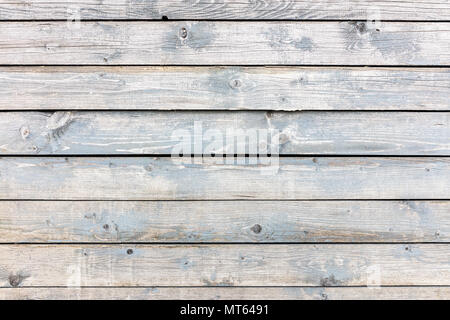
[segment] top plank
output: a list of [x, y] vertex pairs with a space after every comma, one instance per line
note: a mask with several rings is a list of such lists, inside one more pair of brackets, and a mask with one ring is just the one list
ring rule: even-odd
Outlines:
[[303, 0], [267, 0], [263, 1], [247, 0], [198, 0], [194, 1], [178, 0], [154, 0], [150, 1], [134, 0], [79, 0], [75, 1], [59, 0], [30, 0], [26, 1], [8, 0], [0, 0], [0, 20], [36, 20], [43, 19], [47, 20], [62, 19], [100, 20], [113, 19], [123, 20], [128, 19], [147, 19], [158, 20], [164, 17], [171, 19], [212, 19], [231, 20], [235, 19], [252, 20], [262, 19], [273, 20], [279, 19], [300, 20], [338, 20], [342, 19], [363, 20], [379, 19], [384, 20], [450, 20], [450, 6], [448, 0], [435, 0], [431, 2], [426, 0], [373, 0], [369, 1], [353, 0], [336, 1], [326, 0], [307, 1]]
[[0, 22], [0, 64], [9, 65], [154, 65], [356, 65], [396, 65], [441, 66], [450, 65], [450, 35], [448, 23], [418, 23], [402, 22], [376, 23], [354, 22], [144, 22], [83, 22], [78, 25], [59, 21], [60, 22]]

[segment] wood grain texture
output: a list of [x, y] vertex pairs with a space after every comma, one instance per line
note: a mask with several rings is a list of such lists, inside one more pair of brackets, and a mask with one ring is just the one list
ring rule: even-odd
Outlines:
[[266, 65], [397, 65], [401, 66], [412, 65], [450, 65], [450, 53], [447, 49], [450, 43], [449, 23], [416, 23], [394, 22], [375, 24], [360, 22], [186, 22], [86, 22], [74, 25], [63, 22], [0, 22], [0, 64], [7, 65], [43, 65], [47, 64], [60, 65], [86, 64], [103, 65]]
[[267, 154], [268, 149], [281, 155], [321, 154], [362, 155], [450, 155], [450, 113], [406, 113], [354, 112], [350, 113], [332, 112], [221, 112], [217, 111], [205, 112], [56, 112], [52, 113], [36, 112], [0, 112], [0, 154], [6, 155], [17, 154], [62, 155], [143, 154], [157, 155], [178, 153], [181, 145], [184, 154]]
[[188, 287], [162, 287], [128, 288], [113, 287], [105, 288], [83, 288], [0, 288], [0, 300], [129, 300], [350, 300], [450, 300], [450, 288], [446, 287], [389, 287], [369, 288], [359, 287], [342, 287], [338, 288], [328, 287], [319, 288], [313, 287], [286, 287], [282, 288], [276, 287]]
[[362, 157], [286, 158], [259, 158], [256, 164], [245, 158], [225, 158], [230, 162], [226, 165], [221, 158], [200, 158], [100, 157], [72, 157], [68, 158], [50, 157], [6, 157], [0, 159], [0, 196], [2, 200], [36, 199], [73, 200], [174, 200], [253, 199], [276, 200], [337, 199], [416, 199], [429, 200], [450, 199], [450, 159], [433, 157], [421, 158], [366, 158]]
[[0, 67], [0, 110], [33, 110], [92, 109], [112, 110], [116, 109], [167, 110], [351, 110], [450, 110], [450, 69], [444, 68], [435, 69], [421, 68], [338, 68], [324, 67], [320, 68], [302, 67], [258, 67], [254, 68], [240, 67], [61, 67]]
[[126, 242], [171, 242], [178, 243], [253, 242], [258, 243], [317, 242], [450, 242], [450, 202], [442, 201], [393, 201], [304, 201], [193, 201], [97, 202], [83, 201], [79, 202], [65, 201], [0, 201], [0, 243], [87, 242], [91, 243]]
[[78, 0], [69, 2], [58, 0], [32, 0], [25, 3], [15, 0], [1, 0], [0, 5], [0, 19], [4, 20], [75, 19], [160, 19], [164, 16], [170, 19], [264, 19], [297, 19], [302, 20], [313, 19], [339, 19], [370, 20], [374, 19], [391, 20], [450, 20], [450, 10], [448, 0], [435, 0], [431, 2], [424, 0], [404, 0], [400, 1], [384, 0], [361, 1], [355, 0], [337, 1], [317, 0], [313, 1], [295, 0], [289, 0], [285, 1], [277, 0], [253, 1], [249, 0], [201, 0], [193, 1], [171, 0], [148, 1], [132, 0]]
[[311, 245], [206, 245], [189, 246], [173, 245], [102, 245], [34, 245], [30, 246], [16, 245], [0, 245], [0, 287], [65, 286], [69, 287], [104, 286], [360, 286], [378, 284], [382, 286], [431, 285], [450, 286], [450, 244], [412, 244], [351, 245], [347, 244]]
[[[450, 147], [449, 110], [450, 23], [450, 4], [445, 0], [356, 1], [250, 0], [147, 1], [135, 0], [74, 1], [48, 0], [0, 0], [0, 135], [0, 172], [0, 299], [413, 299], [450, 299], [450, 200]], [[173, 152], [182, 141], [172, 135], [180, 132], [198, 134], [193, 125], [201, 123], [203, 136], [211, 128], [225, 136], [227, 129], [269, 129], [281, 133], [269, 144], [258, 144], [262, 153], [279, 141], [281, 157], [253, 158], [190, 158], [156, 157]], [[230, 150], [227, 139], [224, 146], [191, 148], [188, 154], [254, 153], [249, 149]], [[185, 21], [150, 21], [165, 18]]]

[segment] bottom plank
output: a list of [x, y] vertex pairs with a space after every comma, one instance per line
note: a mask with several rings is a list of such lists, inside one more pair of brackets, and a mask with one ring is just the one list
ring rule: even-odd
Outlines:
[[6, 288], [0, 289], [0, 300], [129, 300], [346, 300], [350, 299], [355, 300], [412, 300], [416, 299], [423, 300], [450, 300], [450, 287], [391, 287], [369, 288], [362, 287], [334, 288], [267, 287], [225, 287], [221, 288], [195, 287], [186, 288], [174, 287], [148, 287], [144, 288]]
[[320, 245], [316, 244], [264, 245], [131, 245], [0, 245], [0, 287], [16, 287], [53, 286], [57, 287], [148, 286], [314, 286], [322, 287], [335, 286], [366, 286], [370, 285], [393, 286], [421, 285], [426, 286], [450, 286], [450, 244], [416, 244], [412, 245], [396, 244], [332, 244]]

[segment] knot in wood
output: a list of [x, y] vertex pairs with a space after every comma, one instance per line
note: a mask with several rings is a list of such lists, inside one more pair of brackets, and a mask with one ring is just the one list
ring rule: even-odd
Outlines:
[[27, 127], [22, 127], [20, 130], [21, 135], [23, 139], [25, 139], [29, 136], [30, 132], [29, 128]]
[[186, 39], [188, 35], [188, 32], [186, 28], [184, 27], [182, 28], [181, 28], [180, 32], [180, 36], [182, 39]]
[[255, 225], [251, 227], [251, 229], [255, 234], [259, 234], [262, 230], [262, 229], [261, 225], [257, 224], [255, 224]]
[[233, 88], [239, 88], [243, 85], [242, 84], [241, 80], [237, 79], [234, 79], [230, 81], [230, 86]]
[[12, 287], [16, 287], [20, 286], [21, 282], [23, 281], [25, 277], [20, 274], [10, 274], [8, 278], [9, 283]]

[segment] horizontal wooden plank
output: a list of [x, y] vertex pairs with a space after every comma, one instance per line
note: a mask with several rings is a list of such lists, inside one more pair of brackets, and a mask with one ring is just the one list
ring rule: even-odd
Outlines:
[[47, 64], [56, 65], [90, 64], [101, 65], [260, 65], [411, 65], [450, 65], [450, 53], [447, 49], [450, 43], [449, 23], [417, 23], [393, 22], [378, 24], [358, 22], [183, 22], [85, 22], [73, 25], [65, 22], [1, 22], [0, 27], [0, 65], [43, 65]]
[[204, 245], [190, 246], [170, 245], [134, 245], [130, 246], [116, 245], [103, 246], [93, 245], [0, 245], [0, 287], [65, 286], [69, 287], [90, 286], [344, 286], [356, 286], [379, 285], [384, 286], [431, 285], [450, 286], [450, 244], [428, 244], [402, 245], [398, 244], [364, 245], [310, 245]]
[[25, 4], [15, 0], [1, 0], [0, 5], [0, 20], [71, 19], [161, 19], [165, 16], [169, 19], [281, 19], [350, 19], [417, 20], [450, 20], [450, 10], [447, 0], [436, 0], [432, 2], [424, 0], [404, 0], [400, 1], [384, 0], [361, 1], [357, 0], [336, 1], [318, 0], [313, 1], [293, 0], [284, 1], [274, 0], [259, 1], [243, 0], [203, 0], [189, 1], [175, 0], [153, 1], [105, 0], [101, 1], [89, 0], [64, 1], [60, 0], [28, 0]]
[[433, 69], [423, 68], [362, 68], [262, 67], [251, 68], [241, 67], [60, 67], [0, 67], [0, 110], [30, 110], [95, 109], [112, 110], [116, 109], [167, 110], [282, 110], [290, 111], [309, 110], [450, 110], [450, 103], [448, 97], [450, 89], [450, 69], [444, 68]]
[[0, 243], [90, 242], [172, 242], [177, 243], [190, 242], [247, 242], [264, 243], [299, 242], [450, 242], [450, 202], [440, 201], [429, 202], [419, 201], [392, 202], [388, 201], [242, 201], [173, 201], [115, 202], [103, 201], [97, 202], [83, 201], [79, 202], [65, 201], [0, 201]]
[[367, 287], [342, 287], [338, 288], [330, 287], [319, 288], [313, 287], [219, 287], [160, 287], [126, 288], [117, 287], [111, 288], [83, 288], [0, 288], [0, 300], [123, 300], [446, 300], [450, 299], [450, 287], [381, 287], [377, 288]]
[[221, 158], [119, 157], [72, 157], [68, 158], [50, 157], [5, 157], [0, 159], [0, 199], [7, 200], [32, 199], [103, 200], [165, 200], [262, 199], [268, 200], [289, 199], [294, 200], [317, 199], [416, 199], [429, 200], [450, 199], [450, 159], [433, 157], [421, 158], [378, 158], [350, 157], [300, 158], [296, 157], [282, 158], [275, 157], [254, 159], [250, 158], [225, 158], [229, 162], [225, 164]]
[[17, 154], [61, 155], [144, 154], [158, 155], [169, 154], [264, 154], [271, 153], [285, 155], [315, 154], [368, 155], [450, 155], [450, 113], [358, 112], [347, 113], [337, 112], [231, 112], [227, 111], [177, 112], [145, 112], [4, 112], [0, 113], [0, 154], [6, 155]]

